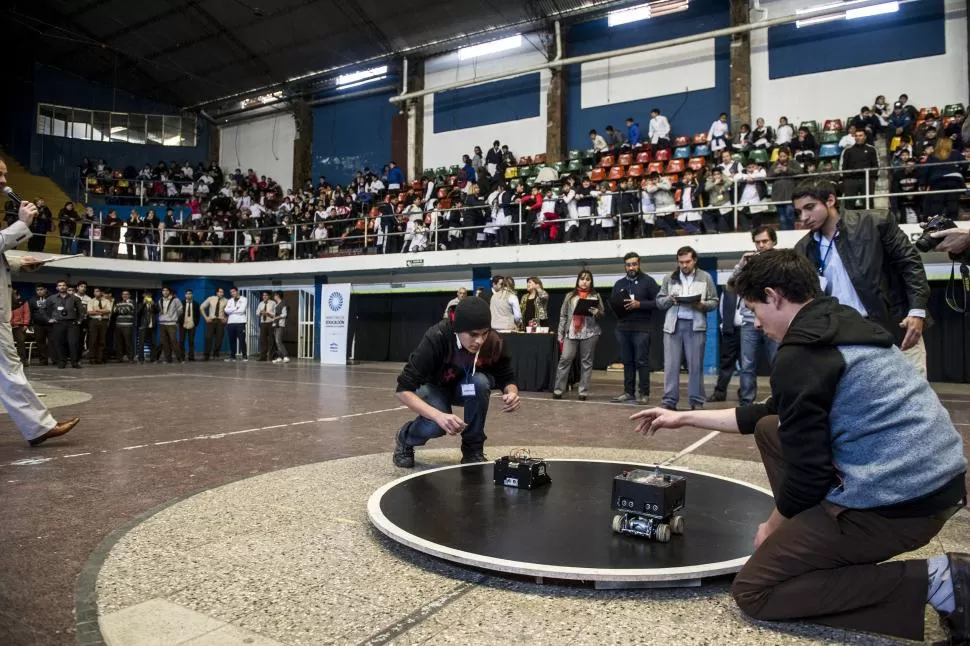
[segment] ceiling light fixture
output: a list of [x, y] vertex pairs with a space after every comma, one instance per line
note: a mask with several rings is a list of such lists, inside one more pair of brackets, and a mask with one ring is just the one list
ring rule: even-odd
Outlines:
[[607, 18], [608, 26], [612, 27], [688, 10], [689, 6], [689, 0], [659, 0], [609, 12]]
[[458, 50], [459, 56], [459, 60], [466, 60], [514, 49], [521, 47], [523, 39], [521, 33], [516, 35], [501, 39], [471, 46], [463, 47]]

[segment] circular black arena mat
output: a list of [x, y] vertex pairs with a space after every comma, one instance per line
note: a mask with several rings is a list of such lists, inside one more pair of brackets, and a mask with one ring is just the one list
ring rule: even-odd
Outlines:
[[615, 513], [610, 506], [613, 478], [625, 470], [653, 469], [653, 465], [604, 461], [553, 459], [547, 461], [551, 484], [531, 491], [494, 485], [492, 463], [450, 466], [416, 473], [387, 484], [370, 497], [368, 512], [375, 526], [395, 541], [444, 559], [489, 570], [552, 578], [618, 582], [653, 581], [693, 581], [738, 571], [753, 551], [753, 540], [759, 524], [767, 518], [774, 506], [770, 491], [729, 478], [667, 467], [661, 471], [687, 477], [684, 535], [675, 535], [668, 544], [612, 532], [611, 521]]

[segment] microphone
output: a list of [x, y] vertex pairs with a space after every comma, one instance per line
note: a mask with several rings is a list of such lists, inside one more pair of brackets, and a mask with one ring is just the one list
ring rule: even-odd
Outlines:
[[9, 185], [3, 187], [3, 193], [7, 195], [18, 207], [23, 200]]

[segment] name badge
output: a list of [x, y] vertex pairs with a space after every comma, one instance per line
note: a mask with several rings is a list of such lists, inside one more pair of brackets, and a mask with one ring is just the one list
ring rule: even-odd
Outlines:
[[64, 306], [58, 306], [57, 309], [59, 311], [63, 311], [65, 309]]
[[462, 383], [461, 386], [461, 393], [463, 397], [473, 397], [476, 395], [475, 386], [474, 384], [466, 383]]

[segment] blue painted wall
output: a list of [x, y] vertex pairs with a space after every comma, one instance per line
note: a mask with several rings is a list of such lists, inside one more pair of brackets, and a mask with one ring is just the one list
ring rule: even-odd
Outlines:
[[438, 133], [537, 117], [540, 113], [540, 72], [517, 77], [434, 94], [434, 132]]
[[774, 79], [946, 54], [944, 0], [922, 0], [901, 5], [896, 13], [851, 20], [841, 20], [798, 28], [793, 23], [769, 28], [769, 78]]
[[[391, 129], [392, 120], [398, 109], [389, 102], [391, 92], [319, 106], [313, 111], [312, 175], [315, 179], [324, 174], [331, 183], [345, 184], [350, 181], [356, 170], [366, 167], [378, 172], [390, 161], [392, 144]], [[407, 167], [407, 160], [394, 160], [402, 169]]]
[[132, 165], [139, 169], [146, 163], [191, 161], [194, 165], [201, 161], [209, 163], [209, 125], [200, 118], [197, 123], [197, 141], [195, 147], [183, 147], [97, 142], [36, 134], [36, 103], [48, 103], [84, 109], [178, 115], [179, 111], [176, 107], [137, 97], [126, 92], [86, 80], [56, 69], [35, 64], [33, 84], [33, 103], [29, 112], [21, 111], [19, 118], [24, 120], [19, 127], [30, 134], [28, 159], [22, 142], [14, 153], [33, 173], [51, 177], [72, 197], [77, 197], [77, 167], [85, 156], [93, 160], [104, 158], [114, 169]]
[[[181, 301], [185, 301], [184, 295], [186, 289], [192, 290], [194, 300], [201, 305], [204, 300], [210, 296], [214, 295], [216, 289], [222, 287], [227, 298], [233, 283], [229, 281], [201, 277], [197, 278], [176, 279], [163, 282], [163, 286], [169, 287]], [[195, 352], [197, 356], [197, 360], [201, 359], [205, 349], [204, 345], [205, 323], [203, 322], [195, 327]], [[228, 342], [224, 333], [223, 343], [220, 350], [224, 352], [228, 350]], [[161, 298], [160, 289], [155, 297]]]
[[[642, 136], [646, 136], [651, 108], [658, 107], [670, 120], [674, 136], [706, 132], [719, 113], [730, 109], [730, 83], [729, 38], [717, 38], [715, 46], [715, 72], [716, 84], [714, 88], [585, 109], [581, 108], [581, 70], [579, 64], [567, 67], [567, 144], [570, 149], [584, 149], [589, 147], [589, 130], [595, 128], [601, 131], [608, 123], [623, 129], [625, 117], [632, 116], [640, 123]], [[729, 26], [729, 3], [724, 0], [692, 0], [688, 11], [610, 28], [605, 18], [570, 27], [566, 45], [569, 57], [657, 42], [704, 32]]]

